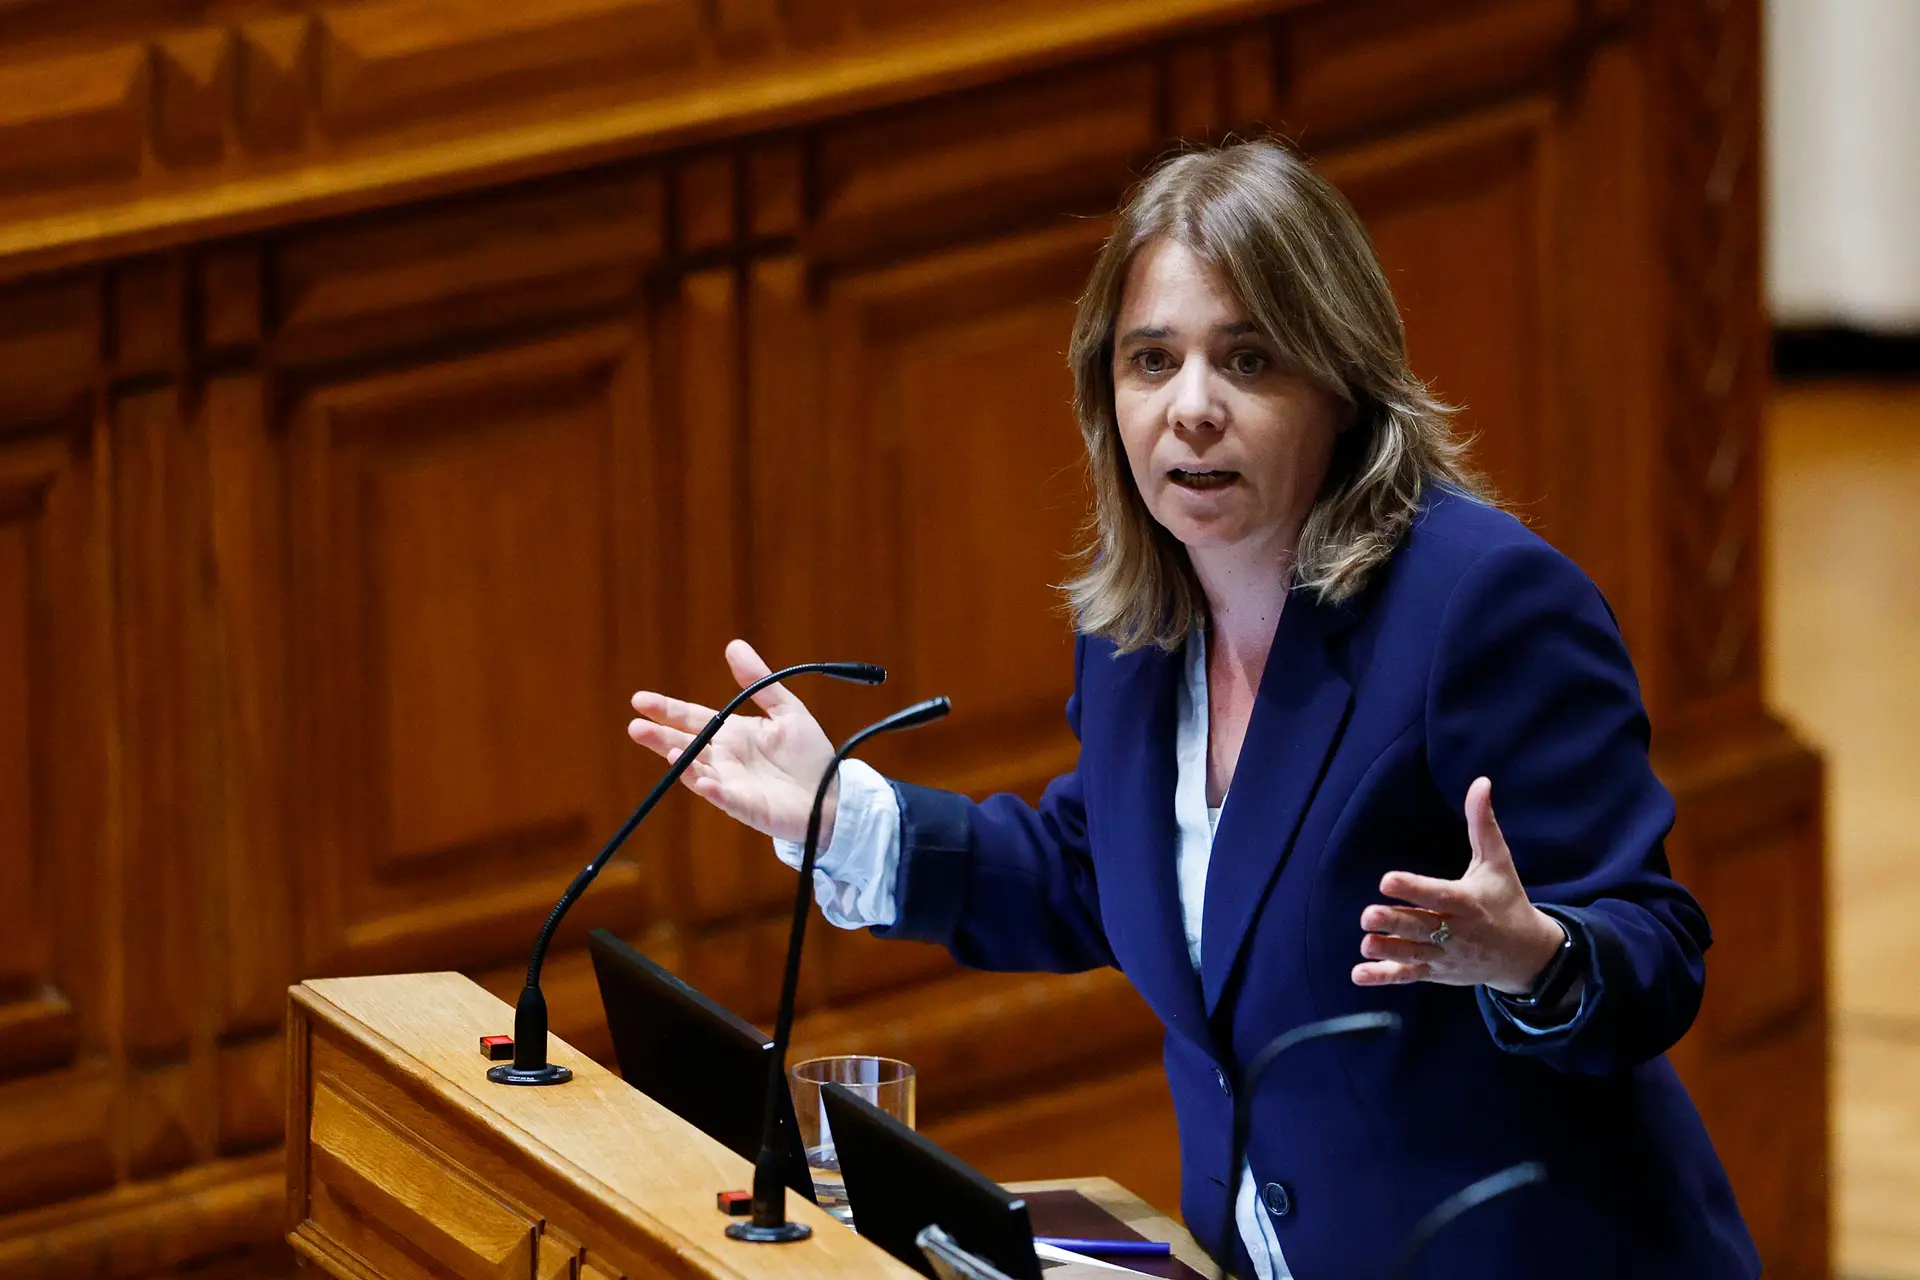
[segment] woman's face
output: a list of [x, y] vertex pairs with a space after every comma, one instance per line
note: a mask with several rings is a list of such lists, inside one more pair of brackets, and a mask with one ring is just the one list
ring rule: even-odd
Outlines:
[[1127, 275], [1115, 333], [1113, 374], [1116, 418], [1134, 481], [1153, 517], [1196, 554], [1232, 547], [1275, 552], [1290, 552], [1327, 472], [1336, 434], [1348, 416], [1341, 399], [1281, 367], [1278, 351], [1256, 328], [1220, 273], [1178, 242], [1161, 238], [1138, 252]]

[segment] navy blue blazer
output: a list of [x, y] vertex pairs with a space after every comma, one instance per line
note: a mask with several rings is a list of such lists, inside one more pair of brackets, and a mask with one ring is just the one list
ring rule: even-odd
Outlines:
[[[1347, 1013], [1392, 1009], [1404, 1020], [1397, 1036], [1314, 1042], [1278, 1059], [1254, 1090], [1248, 1160], [1296, 1280], [1382, 1277], [1419, 1217], [1458, 1189], [1520, 1160], [1543, 1161], [1550, 1180], [1479, 1209], [1437, 1238], [1419, 1274], [1485, 1280], [1748, 1280], [1760, 1264], [1708, 1135], [1664, 1053], [1689, 1027], [1701, 999], [1709, 927], [1699, 906], [1670, 876], [1662, 845], [1675, 807], [1648, 764], [1649, 726], [1629, 658], [1608, 605], [1578, 567], [1505, 513], [1444, 490], [1430, 497], [1398, 550], [1359, 597], [1334, 607], [1298, 591], [1284, 608], [1212, 850], [1204, 908], [1201, 975], [1191, 969], [1177, 900], [1174, 743], [1182, 657], [1153, 648], [1119, 656], [1108, 641], [1081, 637], [1068, 719], [1082, 745], [1076, 771], [1051, 783], [1037, 809], [1010, 795], [980, 801], [903, 783], [899, 918], [880, 934], [941, 942], [967, 966], [1032, 972], [1118, 966], [1166, 1025], [1164, 1061], [1180, 1126], [1185, 1221], [1207, 1245], [1253, 1274], [1236, 1236], [1222, 1240], [1232, 1104], [1227, 1092], [1241, 1065], [1288, 1027]], [[1560, 1031], [1531, 1036], [1495, 1011], [1484, 992], [1433, 985], [1356, 988], [1361, 913], [1388, 869], [1457, 878], [1469, 861], [1463, 797], [1478, 775], [1492, 778], [1494, 807], [1529, 894], [1581, 933], [1589, 959], [1582, 1012]]]

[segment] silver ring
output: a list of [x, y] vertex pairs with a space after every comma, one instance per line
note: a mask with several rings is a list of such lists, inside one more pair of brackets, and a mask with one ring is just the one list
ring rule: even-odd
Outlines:
[[1439, 927], [1432, 932], [1429, 941], [1433, 947], [1444, 950], [1451, 938], [1450, 924], [1443, 920]]

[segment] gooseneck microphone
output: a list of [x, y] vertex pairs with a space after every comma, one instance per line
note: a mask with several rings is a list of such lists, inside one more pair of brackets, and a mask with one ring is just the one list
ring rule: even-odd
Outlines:
[[1230, 1140], [1230, 1161], [1226, 1203], [1218, 1241], [1217, 1274], [1219, 1280], [1229, 1280], [1225, 1257], [1230, 1256], [1237, 1229], [1236, 1215], [1239, 1192], [1244, 1173], [1251, 1120], [1252, 1097], [1256, 1084], [1276, 1059], [1300, 1044], [1333, 1036], [1396, 1033], [1402, 1024], [1399, 1015], [1382, 1011], [1339, 1016], [1294, 1027], [1268, 1043], [1248, 1064], [1239, 1088], [1233, 1092], [1233, 1112]]
[[880, 734], [914, 728], [948, 715], [952, 705], [947, 697], [936, 697], [905, 708], [855, 733], [834, 754], [819, 783], [811, 809], [797, 886], [790, 938], [764, 1102], [762, 1143], [755, 1162], [752, 1219], [726, 1227], [729, 1238], [758, 1243], [788, 1243], [808, 1238], [812, 1232], [808, 1225], [786, 1221], [786, 1188], [782, 1169], [783, 1148], [779, 1140], [780, 1090], [786, 1087], [786, 1058], [789, 1047], [825, 797], [842, 762], [867, 740]]
[[1396, 1280], [1404, 1280], [1412, 1275], [1413, 1267], [1436, 1235], [1462, 1215], [1492, 1200], [1523, 1187], [1546, 1181], [1545, 1166], [1538, 1162], [1530, 1161], [1516, 1164], [1475, 1182], [1449, 1197], [1427, 1213], [1414, 1228], [1391, 1273]]
[[874, 664], [859, 662], [820, 662], [795, 665], [770, 673], [744, 688], [706, 723], [595, 858], [582, 868], [556, 903], [537, 936], [530, 957], [526, 981], [516, 1006], [513, 1061], [490, 1068], [487, 1077], [500, 1084], [535, 1086], [561, 1084], [572, 1077], [571, 1069], [547, 1061], [548, 1013], [540, 985], [543, 964], [554, 934], [564, 917], [630, 835], [686, 771], [727, 720], [747, 700], [765, 688], [801, 674], [818, 673], [853, 682], [875, 685], [885, 682], [887, 670]]

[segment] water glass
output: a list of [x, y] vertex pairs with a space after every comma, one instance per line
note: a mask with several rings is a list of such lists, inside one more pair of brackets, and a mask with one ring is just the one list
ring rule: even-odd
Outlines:
[[915, 1123], [916, 1072], [911, 1065], [895, 1059], [862, 1055], [840, 1055], [803, 1061], [790, 1067], [791, 1086], [798, 1126], [819, 1206], [846, 1223], [853, 1220], [823, 1104], [822, 1085], [837, 1083], [911, 1128]]

